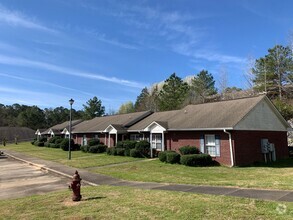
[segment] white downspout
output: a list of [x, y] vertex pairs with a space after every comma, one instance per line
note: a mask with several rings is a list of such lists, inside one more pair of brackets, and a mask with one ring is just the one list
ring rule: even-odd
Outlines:
[[229, 139], [230, 151], [231, 163], [231, 167], [235, 166], [234, 165], [234, 159], [233, 155], [234, 155], [233, 151], [232, 142], [231, 133], [227, 131], [225, 130], [227, 129], [222, 130], [225, 131], [223, 132], [229, 135]]

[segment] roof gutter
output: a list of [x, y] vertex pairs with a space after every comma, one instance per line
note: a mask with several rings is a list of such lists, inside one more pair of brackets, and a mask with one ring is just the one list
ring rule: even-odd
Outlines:
[[231, 167], [235, 166], [234, 165], [234, 156], [232, 155], [234, 155], [233, 151], [232, 142], [231, 133], [227, 131], [225, 130], [227, 129], [223, 129], [223, 132], [229, 135], [229, 139], [230, 151], [231, 163]]

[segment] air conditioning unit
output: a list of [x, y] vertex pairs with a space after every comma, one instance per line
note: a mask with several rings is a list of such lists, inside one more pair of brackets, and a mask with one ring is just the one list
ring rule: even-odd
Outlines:
[[269, 153], [269, 148], [268, 145], [269, 147], [269, 143], [268, 139], [261, 139], [261, 152], [264, 154]]

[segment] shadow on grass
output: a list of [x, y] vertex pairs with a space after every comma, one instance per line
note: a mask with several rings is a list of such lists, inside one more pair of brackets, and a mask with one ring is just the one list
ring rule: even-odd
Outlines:
[[254, 164], [246, 166], [242, 166], [239, 168], [244, 167], [261, 167], [278, 168], [293, 168], [293, 157], [289, 157], [289, 158], [278, 160], [274, 162], [270, 162], [266, 163], [262, 162], [255, 162]]
[[98, 196], [96, 197], [90, 197], [84, 198], [81, 200], [85, 201], [96, 200], [107, 198], [108, 197], [102, 197]]

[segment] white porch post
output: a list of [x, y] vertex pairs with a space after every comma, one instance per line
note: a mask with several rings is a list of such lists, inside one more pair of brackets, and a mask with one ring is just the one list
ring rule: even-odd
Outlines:
[[111, 137], [109, 132], [108, 139], [108, 147], [111, 147], [110, 144]]
[[162, 132], [162, 151], [165, 151], [164, 138], [164, 132]]
[[153, 154], [152, 145], [152, 134], [150, 131], [150, 154], [151, 158], [153, 158]]
[[115, 136], [116, 134], [116, 140], [115, 147], [117, 145], [118, 139], [118, 132], [116, 132]]

